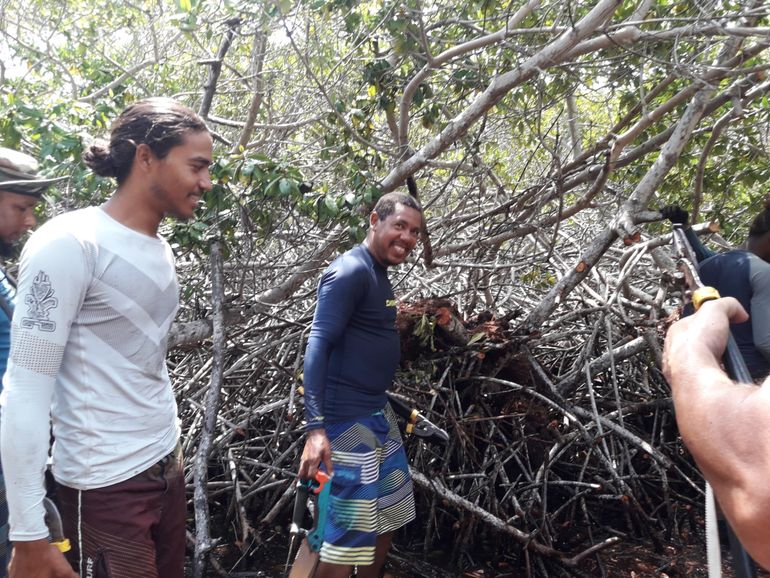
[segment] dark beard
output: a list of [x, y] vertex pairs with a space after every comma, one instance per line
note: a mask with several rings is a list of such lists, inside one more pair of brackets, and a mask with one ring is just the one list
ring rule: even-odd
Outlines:
[[14, 245], [10, 243], [0, 240], [0, 257], [5, 258], [12, 257], [16, 255], [16, 251]]

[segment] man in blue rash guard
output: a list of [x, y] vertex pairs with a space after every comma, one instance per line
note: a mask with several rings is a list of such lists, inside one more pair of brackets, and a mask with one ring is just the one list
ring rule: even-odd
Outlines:
[[699, 274], [704, 284], [715, 287], [722, 297], [735, 297], [750, 316], [748, 320], [731, 325], [731, 330], [752, 377], [757, 382], [766, 378], [770, 372], [770, 198], [767, 199], [764, 210], [755, 217], [750, 226], [747, 239], [741, 248], [724, 253], [717, 254], [704, 247], [692, 229], [687, 227], [688, 213], [680, 208], [672, 206], [662, 209], [664, 216], [673, 222], [684, 225], [686, 234], [699, 260]]
[[414, 519], [415, 513], [412, 484], [399, 431], [385, 394], [400, 361], [400, 340], [395, 326], [396, 304], [386, 268], [403, 263], [416, 245], [422, 226], [422, 210], [417, 201], [407, 194], [390, 193], [381, 197], [370, 216], [370, 228], [364, 242], [337, 258], [324, 273], [318, 287], [318, 302], [307, 346], [304, 365], [305, 406], [308, 434], [299, 469], [299, 479], [312, 479], [321, 464], [332, 474], [330, 510], [315, 578], [346, 578], [357, 565], [357, 578], [373, 578], [379, 576], [395, 530]]
[[738, 345], [752, 377], [756, 381], [761, 381], [770, 374], [770, 209], [766, 206], [764, 210], [755, 217], [750, 226], [747, 240], [742, 248], [713, 256], [702, 262], [700, 266], [700, 273], [702, 281], [717, 288], [722, 296], [731, 296], [736, 297], [749, 315], [749, 321], [731, 325], [731, 331]]

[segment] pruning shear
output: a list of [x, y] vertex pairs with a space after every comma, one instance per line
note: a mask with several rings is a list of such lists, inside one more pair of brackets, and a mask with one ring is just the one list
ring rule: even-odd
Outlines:
[[429, 420], [416, 409], [411, 407], [400, 399], [388, 392], [388, 400], [394, 412], [398, 415], [406, 419], [405, 435], [413, 434], [428, 443], [434, 443], [442, 445], [447, 445], [449, 441], [449, 436], [447, 432]]
[[[331, 478], [327, 473], [319, 470], [313, 478], [306, 480], [298, 480], [292, 518], [290, 526], [291, 541], [283, 575], [289, 578], [311, 578], [314, 574], [319, 561], [319, 554], [323, 541], [324, 531], [328, 514], [329, 498], [331, 486], [330, 482]], [[313, 526], [308, 529], [302, 527], [304, 516], [308, 508], [308, 499], [312, 503]], [[289, 568], [296, 541], [300, 536], [304, 538], [298, 550], [290, 572]]]

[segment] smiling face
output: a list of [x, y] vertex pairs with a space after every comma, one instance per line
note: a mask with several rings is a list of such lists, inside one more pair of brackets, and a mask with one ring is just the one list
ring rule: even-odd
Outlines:
[[36, 220], [34, 209], [40, 199], [34, 196], [21, 194], [0, 190], [0, 241], [8, 245], [18, 240], [22, 235], [35, 226]]
[[377, 262], [386, 267], [403, 263], [414, 248], [419, 238], [422, 225], [422, 214], [417, 210], [396, 202], [394, 212], [381, 220], [377, 212], [373, 212], [370, 217], [370, 228], [366, 242], [367, 247]]
[[181, 144], [171, 148], [166, 156], [161, 159], [155, 158], [151, 176], [150, 190], [162, 213], [184, 220], [192, 218], [194, 211], [204, 192], [211, 189], [212, 185], [209, 169], [212, 159], [212, 137], [207, 131], [188, 132]]

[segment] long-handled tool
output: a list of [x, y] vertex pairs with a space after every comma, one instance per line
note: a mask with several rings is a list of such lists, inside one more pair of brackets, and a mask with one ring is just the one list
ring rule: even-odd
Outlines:
[[[291, 541], [285, 567], [284, 574], [287, 578], [311, 578], [314, 574], [319, 561], [319, 554], [323, 541], [323, 537], [328, 511], [329, 494], [331, 489], [330, 476], [324, 472], [319, 470], [314, 478], [309, 480], [298, 480], [292, 518], [290, 527]], [[313, 525], [310, 529], [303, 528], [303, 523], [310, 499], [312, 506]], [[293, 563], [289, 569], [295, 544], [298, 538], [303, 538]]]
[[[412, 407], [391, 393], [387, 392], [388, 401], [396, 414], [406, 420], [406, 426], [404, 432], [407, 435], [413, 434], [418, 437], [429, 443], [435, 443], [443, 445], [447, 445], [449, 441], [449, 436], [447, 432], [433, 423], [416, 409]], [[297, 390], [300, 395], [304, 395], [304, 386], [300, 385]]]
[[[689, 297], [695, 310], [699, 309], [703, 302], [720, 298], [716, 288], [704, 286], [698, 274], [697, 262], [695, 252], [686, 237], [681, 224], [675, 224], [673, 230], [674, 252], [677, 259], [678, 268], [689, 291]], [[713, 493], [707, 483], [706, 499], [707, 525], [707, 543], [710, 578], [721, 576], [721, 557], [716, 529], [716, 510]], [[733, 336], [729, 333], [726, 350], [723, 359], [725, 370], [731, 379], [744, 383], [752, 383], [753, 381]], [[753, 562], [728, 524], [727, 530], [736, 578], [755, 578]]]
[[411, 407], [406, 403], [392, 394], [388, 392], [388, 399], [391, 406], [395, 413], [399, 416], [406, 419], [405, 435], [413, 434], [418, 437], [429, 443], [435, 443], [443, 445], [447, 445], [449, 441], [449, 436], [446, 431], [431, 422], [417, 410]]

